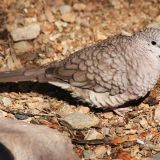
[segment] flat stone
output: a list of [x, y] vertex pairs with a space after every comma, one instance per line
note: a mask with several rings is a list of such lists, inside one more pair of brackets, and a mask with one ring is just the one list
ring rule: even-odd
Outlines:
[[28, 40], [36, 38], [40, 33], [40, 25], [37, 23], [32, 23], [34, 24], [30, 24], [30, 25], [19, 28], [16, 29], [11, 32], [11, 35], [14, 41]]
[[90, 127], [98, 125], [99, 121], [100, 122], [99, 118], [94, 116], [95, 115], [88, 115], [81, 113], [77, 112], [73, 112], [75, 113], [72, 113], [65, 117], [63, 120], [69, 124], [74, 129], [79, 129], [90, 128]]

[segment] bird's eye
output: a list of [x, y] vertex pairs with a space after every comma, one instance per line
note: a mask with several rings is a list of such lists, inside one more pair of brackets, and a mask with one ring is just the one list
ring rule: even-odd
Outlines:
[[158, 44], [154, 41], [151, 41], [152, 46], [153, 45], [154, 45]]

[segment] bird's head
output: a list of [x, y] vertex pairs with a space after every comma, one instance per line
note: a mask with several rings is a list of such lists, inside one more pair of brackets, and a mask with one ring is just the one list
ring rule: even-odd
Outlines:
[[147, 28], [142, 31], [135, 33], [134, 35], [140, 44], [144, 46], [142, 47], [149, 49], [154, 55], [160, 59], [160, 29], [156, 28]]

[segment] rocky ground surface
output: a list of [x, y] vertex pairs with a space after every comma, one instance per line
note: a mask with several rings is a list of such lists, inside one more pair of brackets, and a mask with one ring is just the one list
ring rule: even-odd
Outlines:
[[[63, 59], [75, 51], [81, 48], [108, 37], [109, 36], [121, 33], [124, 34], [130, 34], [135, 31], [139, 30], [146, 26], [151, 25], [160, 27], [160, 2], [157, 0], [144, 1], [146, 0], [101, 0], [97, 1], [81, 0], [11, 0], [1, 0], [0, 7], [0, 71], [5, 71], [26, 68], [31, 68], [45, 65], [51, 62]], [[91, 159], [106, 160], [116, 159], [127, 160], [147, 160], [154, 156], [154, 159], [160, 159], [159, 150], [160, 152], [160, 106], [159, 102], [160, 96], [160, 83], [153, 89], [148, 98], [132, 106], [133, 111], [126, 113], [124, 117], [119, 116], [109, 111], [103, 111], [91, 108], [78, 102], [70, 96], [70, 94], [59, 88], [46, 84], [42, 84], [28, 82], [13, 84], [15, 83], [0, 84], [0, 117], [6, 117], [21, 120], [29, 123], [45, 125], [51, 128], [57, 129], [61, 132], [69, 137], [74, 145], [74, 149], [78, 156], [83, 160]]]

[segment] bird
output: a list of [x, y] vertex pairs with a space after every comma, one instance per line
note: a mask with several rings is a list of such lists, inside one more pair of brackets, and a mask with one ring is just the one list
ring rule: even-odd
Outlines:
[[78, 98], [84, 102], [88, 103], [93, 107], [105, 109], [113, 109], [118, 108], [128, 102], [135, 100], [135, 101], [145, 96], [156, 84], [160, 76], [160, 29], [154, 28], [146, 28], [142, 30], [137, 32], [136, 32], [129, 36], [121, 34], [109, 37], [106, 39], [98, 42], [89, 46], [76, 51], [63, 60], [57, 62], [53, 62], [48, 65], [37, 68], [27, 70], [23, 70], [0, 72], [0, 83], [12, 82], [29, 81], [36, 81], [40, 83], [49, 83], [56, 86], [60, 87], [71, 92], [72, 96]]

